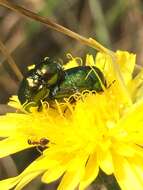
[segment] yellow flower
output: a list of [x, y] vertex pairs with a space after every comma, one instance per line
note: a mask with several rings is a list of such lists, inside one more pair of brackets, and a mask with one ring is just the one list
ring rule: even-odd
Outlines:
[[[135, 55], [120, 51], [115, 52], [115, 60], [109, 55], [101, 53], [97, 54], [95, 62], [92, 55], [87, 55], [86, 61], [86, 65], [95, 66], [99, 67], [104, 74], [107, 81], [107, 87], [103, 92], [95, 93], [90, 91], [79, 95], [76, 104], [70, 104], [66, 99], [64, 104], [56, 102], [56, 109], [50, 108], [46, 102], [43, 103], [43, 109], [39, 112], [35, 109], [31, 109], [31, 113], [24, 113], [17, 99], [13, 105], [23, 112], [11, 113], [0, 117], [0, 136], [4, 138], [0, 143], [0, 158], [34, 146], [43, 139], [47, 139], [47, 143], [42, 155], [26, 168], [19, 176], [0, 181], [0, 185], [1, 189], [6, 190], [15, 187], [15, 189], [21, 189], [34, 178], [41, 175], [41, 180], [46, 183], [53, 182], [62, 176], [58, 190], [74, 190], [77, 186], [81, 190], [86, 188], [89, 184], [93, 182], [97, 176], [100, 168], [108, 175], [114, 174], [122, 190], [143, 190], [143, 100], [141, 95], [142, 89], [142, 71], [133, 79], [132, 75], [135, 65]], [[77, 59], [72, 58], [72, 64], [77, 65]], [[113, 64], [115, 64], [116, 72], [114, 69]]]

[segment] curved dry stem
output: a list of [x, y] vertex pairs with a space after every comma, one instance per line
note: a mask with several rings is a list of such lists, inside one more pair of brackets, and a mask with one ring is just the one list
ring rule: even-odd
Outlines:
[[90, 38], [89, 39], [82, 36], [70, 30], [69, 29], [58, 24], [45, 17], [39, 16], [39, 15], [20, 6], [8, 1], [9, 0], [0, 0], [0, 5], [1, 5], [15, 11], [16, 12], [20, 13], [20, 14], [25, 16], [34, 20], [42, 23], [48, 27], [55, 30], [60, 32], [72, 38], [77, 40], [82, 43], [99, 51], [103, 53], [105, 53], [111, 56], [113, 63], [114, 72], [115, 72], [118, 82], [119, 80], [119, 85], [120, 85], [127, 100], [130, 105], [131, 103], [131, 99], [129, 95], [125, 85], [119, 69], [118, 67], [117, 60], [115, 53], [112, 51], [103, 46], [98, 42], [94, 39]]
[[106, 48], [99, 43], [95, 40], [86, 38], [78, 34], [77, 33], [70, 30], [65, 27], [64, 27], [45, 17], [40, 16], [37, 14], [24, 8], [13, 3], [8, 1], [9, 0], [0, 0], [0, 4], [3, 6], [15, 11], [27, 17], [42, 23], [49, 27], [66, 35], [77, 40], [86, 45], [104, 53], [106, 53], [110, 54], [112, 52]]

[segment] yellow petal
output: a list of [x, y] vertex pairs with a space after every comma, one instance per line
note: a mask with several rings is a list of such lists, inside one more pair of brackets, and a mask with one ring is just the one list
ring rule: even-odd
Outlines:
[[124, 115], [119, 121], [117, 124], [117, 128], [123, 129], [121, 128], [123, 128], [127, 130], [128, 132], [131, 131], [143, 130], [143, 110], [142, 112], [143, 108], [143, 99], [142, 99], [130, 107], [129, 108], [124, 114]]
[[96, 57], [96, 61], [95, 63], [96, 67], [97, 67], [104, 73], [106, 80], [110, 83], [114, 80], [115, 80], [113, 73], [112, 62], [112, 60], [110, 56], [106, 54], [102, 53], [97, 53]]
[[20, 180], [19, 177], [19, 176], [15, 177], [14, 177], [0, 181], [0, 188], [3, 190], [8, 190], [15, 186], [18, 182]]
[[20, 190], [33, 179], [42, 173], [44, 171], [39, 171], [41, 170], [37, 171], [32, 172], [32, 171], [28, 173], [24, 173], [24, 172], [19, 175], [20, 176], [10, 178], [5, 180], [0, 181], [0, 188], [3, 190], [8, 190], [14, 187], [14, 185], [15, 187], [16, 185], [15, 190]]
[[62, 179], [59, 186], [58, 185], [58, 190], [64, 190], [64, 189], [68, 190], [72, 190], [76, 188], [80, 182], [81, 178], [83, 177], [84, 171], [84, 167], [85, 161], [86, 159], [82, 157], [78, 157], [71, 161], [71, 164], [70, 162], [69, 166]]
[[136, 151], [135, 147], [133, 143], [126, 143], [128, 142], [124, 143], [118, 142], [116, 143], [115, 141], [113, 147], [114, 147], [114, 151], [118, 153], [120, 155], [130, 157], [134, 156], [134, 155]]
[[136, 174], [138, 178], [142, 183], [143, 185], [143, 158], [138, 156], [137, 154], [136, 156], [135, 156], [132, 158], [128, 158], [128, 162], [131, 166], [134, 171], [135, 175]]
[[113, 163], [112, 158], [112, 156], [109, 150], [108, 151], [104, 151], [100, 150], [99, 152], [98, 150], [98, 156], [100, 167], [106, 174], [111, 175], [114, 171]]
[[43, 169], [42, 171], [37, 171], [28, 173], [22, 177], [20, 181], [16, 187], [15, 186], [15, 190], [20, 190], [25, 186], [31, 181], [42, 173], [43, 173]]
[[[74, 58], [71, 54], [67, 54], [67, 57], [72, 60], [70, 60], [70, 61], [63, 66], [64, 70], [68, 69], [79, 66], [80, 65], [82, 65], [82, 59], [80, 57], [76, 57]], [[79, 63], [80, 63], [80, 64], [79, 65]]]
[[49, 167], [50, 168], [56, 165], [57, 165], [57, 161], [55, 160], [51, 160], [46, 157], [44, 156], [46, 155], [43, 155], [41, 156], [29, 165], [19, 176], [0, 181], [0, 187], [4, 187], [1, 189], [6, 190], [13, 188], [17, 184], [16, 189], [20, 189], [22, 188], [34, 178], [43, 173], [47, 171]]
[[[122, 190], [142, 190], [143, 188], [143, 161], [141, 166], [141, 163], [134, 163], [134, 156], [131, 160], [131, 162], [125, 157], [117, 156], [119, 155], [114, 154], [114, 167], [115, 169], [114, 174], [117, 180], [117, 181], [121, 187]], [[137, 173], [137, 170], [141, 170], [139, 171]]]
[[143, 69], [141, 69], [141, 70], [133, 80], [131, 80], [128, 86], [131, 96], [134, 102], [136, 102], [141, 99], [143, 98]]
[[133, 71], [135, 66], [136, 59], [136, 55], [132, 53], [130, 53], [126, 51], [119, 51], [119, 49], [116, 53], [117, 57], [117, 61], [118, 63], [122, 74], [125, 82], [127, 84], [132, 78]]
[[99, 164], [97, 158], [97, 153], [92, 153], [94, 154], [91, 154], [87, 162], [85, 169], [83, 178], [81, 180], [79, 188], [80, 190], [85, 189], [88, 185], [94, 181], [98, 174], [99, 170]]
[[93, 55], [87, 54], [86, 57], [86, 66], [95, 66], [95, 59], [94, 61]]
[[[135, 55], [126, 51], [117, 51], [116, 53], [117, 61], [119, 68], [125, 83], [127, 84], [132, 78], [132, 74], [134, 69], [136, 57]], [[112, 62], [113, 61], [109, 55], [101, 53], [98, 53], [96, 57], [96, 66], [103, 72], [106, 77], [107, 75], [108, 81], [112, 82], [115, 78], [113, 77]]]
[[21, 130], [26, 131], [28, 132], [28, 128], [30, 129], [32, 125], [31, 120], [32, 119], [34, 118], [29, 114], [28, 116], [28, 114], [16, 113], [9, 113], [4, 116], [1, 116], [0, 119], [0, 137], [6, 137], [14, 135], [17, 133], [20, 134]]
[[62, 176], [62, 175], [65, 171], [65, 167], [57, 166], [57, 165], [53, 168], [48, 169], [48, 171], [44, 173], [42, 177], [42, 181], [45, 183], [50, 183], [56, 180]]
[[80, 181], [81, 177], [83, 174], [83, 168], [77, 168], [76, 170], [72, 171], [67, 171], [63, 177], [61, 181], [59, 187], [58, 185], [58, 190], [62, 190], [66, 189], [67, 190], [71, 190], [75, 189], [78, 185]]
[[0, 141], [0, 158], [4, 157], [17, 152], [23, 150], [27, 148], [29, 148], [29, 146], [26, 139], [23, 137], [21, 139], [15, 138], [8, 138]]

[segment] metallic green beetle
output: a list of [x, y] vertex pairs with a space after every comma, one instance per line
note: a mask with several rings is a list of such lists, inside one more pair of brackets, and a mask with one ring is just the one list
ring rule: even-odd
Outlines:
[[91, 67], [87, 66], [79, 66], [65, 70], [64, 71], [62, 67], [61, 66], [57, 61], [50, 58], [46, 58], [41, 63], [36, 65], [35, 68], [29, 71], [21, 83], [18, 92], [18, 98], [23, 105], [26, 101], [26, 104], [33, 102], [33, 106], [41, 105], [40, 104], [41, 100], [46, 100], [49, 102], [54, 100], [55, 99], [59, 100], [57, 101], [63, 101], [65, 97], [66, 98], [77, 92], [81, 92], [85, 90], [94, 90], [97, 92], [103, 91], [103, 86], [107, 87], [106, 86], [106, 81], [102, 72], [96, 67], [94, 66], [91, 70]]

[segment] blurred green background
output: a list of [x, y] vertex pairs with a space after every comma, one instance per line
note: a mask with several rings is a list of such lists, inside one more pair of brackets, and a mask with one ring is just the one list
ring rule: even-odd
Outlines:
[[[63, 0], [10, 0], [41, 15], [46, 16], [64, 26], [86, 37], [90, 37], [94, 38], [107, 47], [113, 50], [121, 49], [136, 53], [137, 55], [137, 63], [142, 66], [143, 62], [143, 1], [139, 0]], [[45, 27], [45, 26], [41, 24], [23, 17], [5, 8], [0, 7], [0, 41], [4, 43], [7, 49], [10, 53], [19, 69], [23, 75], [26, 73], [28, 65], [35, 64], [37, 63], [46, 56], [58, 58], [62, 59], [64, 63], [67, 61], [66, 54], [70, 53], [74, 56], [79, 56], [85, 58], [86, 53], [96, 53], [94, 49], [89, 48], [70, 38], [62, 34]], [[8, 63], [4, 54], [0, 51], [0, 114], [2, 114], [9, 110], [5, 105], [11, 95], [16, 94], [20, 80], [17, 78], [16, 73]], [[0, 176], [5, 177], [10, 177], [23, 170], [26, 165], [39, 154], [36, 150], [28, 150], [26, 154], [22, 152], [12, 157], [18, 162], [18, 168], [16, 169], [13, 160], [10, 158], [1, 159]], [[104, 182], [99, 178], [96, 184], [91, 185], [88, 190], [97, 189], [95, 190], [120, 189], [113, 182], [112, 175], [109, 180], [105, 178]], [[24, 189], [28, 190], [33, 189], [43, 189], [52, 190], [56, 189], [57, 182], [49, 186], [39, 183], [38, 179]], [[21, 158], [23, 159], [21, 164]]]

